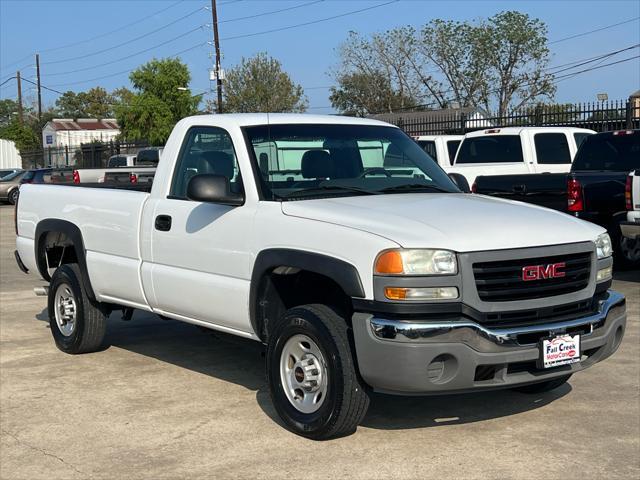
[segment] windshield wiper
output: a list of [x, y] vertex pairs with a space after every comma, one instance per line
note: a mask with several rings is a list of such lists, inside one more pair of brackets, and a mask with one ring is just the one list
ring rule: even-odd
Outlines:
[[381, 189], [380, 192], [385, 193], [390, 193], [402, 191], [407, 190], [429, 190], [446, 193], [455, 193], [451, 191], [435, 185], [428, 185], [415, 183], [413, 184], [405, 184], [388, 187]]
[[306, 189], [297, 190], [281, 197], [282, 198], [297, 198], [316, 195], [331, 191], [341, 191], [366, 195], [376, 195], [381, 193], [379, 192], [365, 189], [353, 186], [327, 185], [323, 185], [317, 187]]

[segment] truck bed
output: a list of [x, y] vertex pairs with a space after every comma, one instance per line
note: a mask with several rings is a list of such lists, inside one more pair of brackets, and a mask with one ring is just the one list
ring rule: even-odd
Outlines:
[[[37, 272], [35, 249], [36, 227], [43, 219], [52, 222], [65, 222], [76, 227], [81, 231], [91, 280], [95, 292], [110, 292], [112, 296], [126, 298], [141, 306], [147, 304], [139, 280], [140, 255], [139, 228], [143, 207], [150, 195], [143, 189], [149, 186], [130, 186], [115, 188], [101, 184], [89, 187], [84, 184], [75, 186], [67, 185], [27, 185], [22, 186], [19, 201], [20, 217], [18, 224], [20, 235], [17, 239], [20, 251], [30, 253], [24, 255], [23, 261], [29, 270]], [[109, 302], [110, 298], [100, 298], [101, 301]]]

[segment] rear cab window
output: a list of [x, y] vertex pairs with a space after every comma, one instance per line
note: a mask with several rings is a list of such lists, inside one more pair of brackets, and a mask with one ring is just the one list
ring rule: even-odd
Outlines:
[[557, 132], [558, 133], [535, 133], [534, 140], [537, 162], [539, 164], [571, 164], [571, 155], [566, 134]]
[[123, 167], [127, 165], [127, 158], [123, 156], [117, 156], [119, 157], [114, 157], [110, 158], [108, 164], [108, 168]]
[[634, 131], [630, 134], [612, 135], [591, 135], [584, 141], [577, 154], [572, 167], [572, 171], [629, 171], [640, 168], [640, 131]]
[[521, 139], [519, 135], [488, 135], [486, 136], [468, 137], [462, 141], [457, 157], [456, 164], [508, 163], [524, 163]]

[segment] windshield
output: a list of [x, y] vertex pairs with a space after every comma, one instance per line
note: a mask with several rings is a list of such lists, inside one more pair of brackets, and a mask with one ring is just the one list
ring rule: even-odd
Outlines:
[[600, 171], [604, 170], [615, 171], [629, 171], [640, 168], [640, 131], [635, 131], [631, 134], [617, 135], [591, 135], [583, 142], [577, 153], [572, 167], [572, 171]]
[[421, 147], [399, 129], [392, 127], [356, 125], [281, 124], [277, 125], [248, 127], [244, 129], [259, 167], [263, 197], [268, 200], [288, 200], [301, 198], [408, 192], [460, 192], [447, 175]]
[[493, 136], [480, 136], [465, 138], [460, 147], [456, 159], [456, 164], [481, 163], [500, 163], [523, 162], [523, 156], [520, 136], [516, 135], [497, 135]]

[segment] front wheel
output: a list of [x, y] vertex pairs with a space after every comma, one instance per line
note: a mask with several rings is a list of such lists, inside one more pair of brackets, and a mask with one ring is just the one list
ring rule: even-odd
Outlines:
[[289, 429], [298, 434], [312, 439], [319, 440], [347, 435], [355, 430], [367, 411], [369, 398], [357, 373], [350, 347], [347, 322], [327, 305], [306, 305], [288, 310], [276, 324], [269, 336], [266, 361], [268, 382], [272, 401], [277, 412]]

